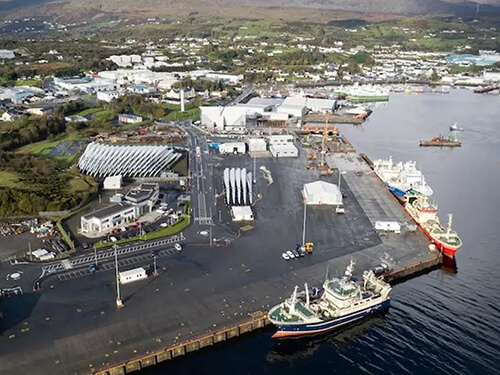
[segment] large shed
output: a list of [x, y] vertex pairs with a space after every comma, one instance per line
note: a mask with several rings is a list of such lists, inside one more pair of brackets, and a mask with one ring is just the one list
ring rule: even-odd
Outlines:
[[251, 207], [249, 206], [232, 206], [231, 211], [232, 220], [235, 221], [253, 221], [254, 219], [253, 213]]
[[343, 204], [342, 199], [342, 195], [337, 185], [323, 181], [317, 181], [311, 183], [305, 184], [303, 190], [302, 194], [306, 204], [311, 205], [337, 205], [339, 206]]
[[249, 147], [248, 147], [250, 152], [255, 152], [266, 151], [267, 147], [266, 141], [264, 139], [260, 138], [249, 138], [247, 142]]

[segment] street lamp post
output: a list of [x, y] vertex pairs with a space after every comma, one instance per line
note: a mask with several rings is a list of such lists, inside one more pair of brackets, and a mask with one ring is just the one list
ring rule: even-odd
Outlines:
[[114, 245], [115, 255], [115, 261], [116, 281], [117, 293], [116, 304], [118, 308], [123, 307], [123, 302], [121, 298], [120, 289], [119, 277], [118, 264], [117, 259], [118, 261], [117, 254], [117, 247], [118, 246]]
[[154, 267], [154, 273], [153, 271], [154, 276], [157, 276], [158, 275], [157, 266], [156, 259], [156, 255], [153, 255]]
[[95, 265], [96, 267], [98, 263], [97, 260], [97, 249], [95, 245], [94, 246], [94, 253], [95, 259], [94, 263], [95, 261]]

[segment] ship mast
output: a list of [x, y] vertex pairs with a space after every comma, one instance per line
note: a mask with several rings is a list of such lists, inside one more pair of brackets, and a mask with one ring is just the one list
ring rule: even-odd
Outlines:
[[295, 286], [294, 291], [292, 297], [292, 299], [290, 309], [290, 314], [296, 313], [295, 312], [295, 307], [297, 294], [298, 288], [299, 287]]
[[449, 218], [448, 222], [447, 233], [447, 239], [449, 239], [452, 225], [452, 216], [453, 216], [452, 214], [448, 214], [448, 218]]
[[306, 299], [306, 304], [309, 308], [310, 303], [310, 299], [308, 287], [307, 283], [304, 284], [305, 289]]
[[305, 245], [306, 229], [306, 219], [307, 215], [306, 211], [307, 205], [306, 199], [304, 199], [304, 210], [303, 225], [302, 240], [302, 244], [301, 244], [305, 249]]

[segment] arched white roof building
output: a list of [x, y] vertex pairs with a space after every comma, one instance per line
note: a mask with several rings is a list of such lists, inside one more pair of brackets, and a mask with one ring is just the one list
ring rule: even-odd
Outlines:
[[159, 176], [162, 172], [166, 170], [182, 157], [182, 153], [174, 149], [170, 149], [166, 146], [110, 145], [94, 143], [90, 143], [85, 150], [79, 161], [79, 168], [84, 173], [96, 177], [103, 177], [119, 175], [126, 177], [150, 177]]
[[307, 205], [342, 205], [342, 195], [339, 190], [337, 185], [323, 181], [318, 181], [314, 182], [305, 184], [302, 193], [304, 200]]

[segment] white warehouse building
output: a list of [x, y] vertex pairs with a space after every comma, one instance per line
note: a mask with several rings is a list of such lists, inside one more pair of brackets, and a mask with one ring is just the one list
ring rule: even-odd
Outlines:
[[245, 127], [247, 114], [246, 108], [243, 108], [235, 106], [224, 107], [210, 106], [200, 106], [201, 114], [201, 121], [202, 125], [211, 130], [216, 129], [216, 130], [233, 129]]
[[160, 176], [162, 172], [166, 171], [177, 161], [183, 156], [180, 151], [163, 146], [141, 146], [113, 145], [99, 144], [93, 142], [88, 145], [85, 150], [78, 163], [80, 170], [84, 173], [96, 177], [103, 177], [121, 175], [124, 177], [149, 177]]
[[292, 135], [274, 135], [269, 137], [269, 150], [274, 157], [298, 157], [298, 151], [297, 147], [293, 144], [294, 138]]
[[224, 143], [219, 145], [219, 152], [222, 154], [242, 154], [246, 153], [246, 144], [242, 142], [227, 142], [229, 143]]
[[302, 192], [304, 200], [307, 205], [337, 205], [339, 206], [343, 204], [342, 199], [342, 195], [337, 185], [323, 181], [318, 181], [306, 184], [305, 184]]
[[247, 140], [249, 152], [261, 152], [266, 151], [267, 147], [267, 144], [265, 140], [261, 138], [250, 138]]

